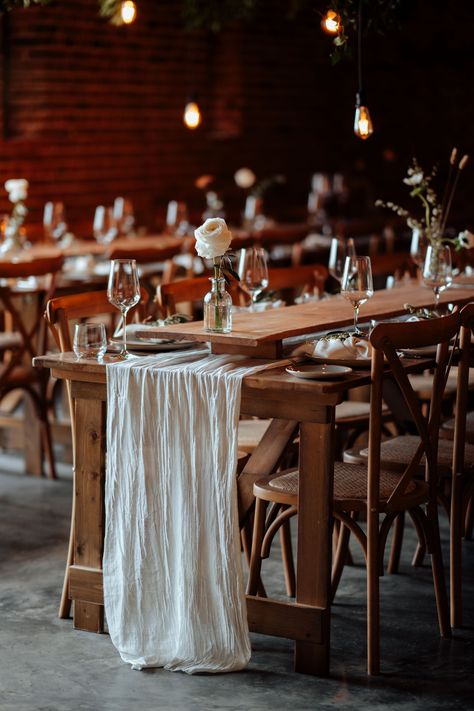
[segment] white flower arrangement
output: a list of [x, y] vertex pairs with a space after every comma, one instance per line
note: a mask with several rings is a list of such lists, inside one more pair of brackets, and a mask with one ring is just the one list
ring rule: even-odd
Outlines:
[[24, 202], [27, 198], [29, 185], [28, 181], [24, 179], [10, 179], [5, 182], [5, 188], [8, 194], [8, 198], [14, 205], [10, 216], [9, 216], [4, 228], [4, 232], [5, 240], [2, 246], [2, 251], [7, 251], [13, 248], [17, 248], [21, 247], [23, 238], [22, 231], [22, 226], [26, 217], [28, 210]]
[[412, 229], [416, 229], [425, 234], [428, 242], [434, 246], [438, 246], [442, 244], [451, 244], [458, 250], [467, 246], [474, 246], [474, 236], [466, 231], [460, 233], [454, 238], [445, 237], [445, 231], [448, 217], [460, 174], [468, 162], [468, 156], [464, 155], [461, 160], [457, 163], [457, 149], [453, 148], [450, 159], [450, 165], [448, 177], [442, 201], [432, 186], [432, 182], [437, 172], [435, 167], [426, 175], [416, 158], [412, 158], [412, 163], [403, 182], [411, 188], [410, 197], [416, 198], [421, 201], [424, 215], [420, 218], [414, 217], [408, 210], [392, 202], [376, 201], [374, 205], [389, 208], [400, 216], [406, 218], [407, 225]]

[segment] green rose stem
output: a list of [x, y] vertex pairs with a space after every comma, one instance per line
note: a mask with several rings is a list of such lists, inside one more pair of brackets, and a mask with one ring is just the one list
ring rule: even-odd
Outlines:
[[213, 260], [214, 277], [216, 281], [215, 283], [216, 293], [216, 304], [214, 308], [215, 314], [214, 323], [216, 330], [222, 330], [222, 322], [220, 310], [219, 305], [220, 294], [219, 287], [219, 281], [218, 281], [221, 276], [221, 263], [222, 257], [214, 257]]

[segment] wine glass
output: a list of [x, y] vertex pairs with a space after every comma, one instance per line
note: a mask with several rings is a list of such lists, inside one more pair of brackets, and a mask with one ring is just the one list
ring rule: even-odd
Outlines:
[[346, 242], [339, 238], [333, 237], [331, 240], [328, 265], [328, 269], [331, 276], [340, 283], [343, 276], [346, 256], [355, 259], [356, 255], [354, 241], [351, 237]]
[[67, 232], [68, 226], [66, 222], [64, 204], [61, 202], [53, 202], [49, 201], [44, 205], [43, 220], [43, 228], [48, 238], [59, 243]]
[[421, 273], [423, 269], [426, 255], [427, 245], [426, 238], [422, 230], [415, 228], [412, 231], [412, 236], [410, 246], [410, 251], [411, 259], [418, 268]]
[[103, 244], [107, 244], [114, 240], [118, 233], [117, 224], [112, 207], [106, 207], [102, 205], [96, 206], [93, 223], [93, 234], [98, 243]]
[[452, 267], [451, 252], [449, 246], [435, 246], [429, 245], [426, 251], [426, 255], [423, 268], [422, 277], [425, 285], [433, 289], [435, 297], [434, 310], [437, 310], [439, 303], [440, 293], [449, 287], [452, 282]]
[[119, 356], [125, 359], [131, 355], [127, 352], [126, 334], [126, 319], [128, 311], [139, 302], [141, 294], [136, 263], [135, 259], [116, 259], [111, 261], [110, 270], [108, 281], [107, 296], [110, 303], [120, 310], [122, 317], [122, 346]]
[[345, 258], [344, 269], [341, 284], [341, 294], [352, 303], [354, 310], [354, 334], [361, 335], [362, 333], [358, 327], [358, 318], [360, 306], [373, 296], [374, 292], [370, 257], [365, 256], [359, 257], [349, 257]]
[[266, 251], [260, 247], [244, 248], [240, 252], [238, 267], [238, 272], [240, 279], [240, 287], [251, 297], [251, 310], [253, 311], [258, 296], [269, 284], [267, 261]]

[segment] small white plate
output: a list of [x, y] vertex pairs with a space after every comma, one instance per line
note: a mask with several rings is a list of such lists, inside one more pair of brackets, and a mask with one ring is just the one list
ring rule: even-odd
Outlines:
[[286, 372], [299, 378], [306, 379], [333, 379], [342, 377], [353, 370], [350, 367], [338, 365], [328, 364], [313, 365], [309, 364], [304, 364], [300, 365], [291, 365], [286, 368]]

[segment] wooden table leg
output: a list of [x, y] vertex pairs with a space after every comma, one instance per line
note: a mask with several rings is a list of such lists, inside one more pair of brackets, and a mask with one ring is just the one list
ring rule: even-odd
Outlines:
[[[104, 526], [105, 437], [105, 401], [92, 398], [86, 398], [75, 397], [76, 467], [75, 475], [76, 487], [75, 495], [76, 499], [74, 533], [74, 562], [71, 571], [89, 569], [91, 573], [102, 569]], [[103, 605], [80, 599], [81, 590], [71, 589], [71, 596], [74, 601], [74, 628], [96, 632], [103, 632]], [[95, 386], [89, 386], [92, 395]]]
[[322, 424], [310, 423], [300, 423], [300, 446], [298, 522], [297, 578], [296, 603], [318, 607], [321, 612], [321, 638], [318, 642], [295, 640], [295, 671], [323, 676], [329, 674], [330, 632], [331, 546], [331, 525], [333, 494], [334, 418], [334, 409], [327, 408], [327, 422]]

